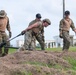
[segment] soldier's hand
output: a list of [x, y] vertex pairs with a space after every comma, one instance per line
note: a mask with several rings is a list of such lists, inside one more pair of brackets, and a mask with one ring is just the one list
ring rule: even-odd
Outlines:
[[12, 37], [12, 33], [10, 31], [9, 33], [9, 38], [11, 38]]
[[60, 34], [59, 37], [62, 38], [63, 38], [62, 34]]
[[60, 32], [59, 37], [62, 38], [63, 38], [62, 33], [63, 32]]
[[24, 35], [26, 31], [24, 30], [20, 33], [23, 35]]
[[75, 34], [76, 33], [76, 29], [74, 29]]

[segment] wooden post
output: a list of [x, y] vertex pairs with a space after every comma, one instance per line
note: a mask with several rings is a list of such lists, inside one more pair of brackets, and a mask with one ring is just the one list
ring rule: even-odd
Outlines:
[[63, 18], [64, 18], [65, 6], [65, 0], [63, 0]]

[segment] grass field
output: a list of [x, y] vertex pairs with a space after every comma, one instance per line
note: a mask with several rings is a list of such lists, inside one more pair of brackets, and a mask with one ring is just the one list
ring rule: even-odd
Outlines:
[[[62, 48], [46, 48], [47, 51], [62, 51]], [[10, 48], [9, 51], [9, 53], [13, 53], [17, 51], [17, 49], [14, 49]], [[76, 47], [70, 47], [69, 51], [76, 51]], [[40, 50], [40, 48], [35, 49], [38, 50]]]
[[12, 49], [10, 48], [9, 50], [9, 54], [12, 53], [16, 52], [17, 50], [16, 49]]
[[[57, 51], [62, 51], [62, 48], [48, 48], [45, 50]], [[76, 51], [76, 47], [70, 47], [69, 51]]]

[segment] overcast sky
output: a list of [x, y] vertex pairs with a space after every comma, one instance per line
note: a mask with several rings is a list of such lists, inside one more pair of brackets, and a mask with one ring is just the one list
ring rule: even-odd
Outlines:
[[[10, 21], [11, 29], [12, 33], [12, 37], [16, 36], [17, 35], [23, 30], [26, 28], [27, 28], [28, 25], [31, 20], [35, 19], [35, 15], [38, 13], [40, 13], [42, 15], [42, 19], [47, 18], [49, 18], [51, 21], [51, 25], [49, 27], [45, 28], [45, 39], [48, 40], [53, 40], [53, 37], [57, 35], [59, 35], [59, 22], [62, 18], [63, 16], [62, 12], [63, 14], [62, 3], [63, 5], [62, 0], [0, 0], [0, 10], [4, 10], [6, 11]], [[76, 10], [75, 12], [76, 6], [76, 0], [65, 0], [66, 10], [69, 10], [71, 12], [70, 19], [71, 17], [76, 27]], [[16, 40], [22, 39], [23, 41], [24, 37], [22, 36], [21, 38], [21, 36], [11, 41], [12, 44], [14, 44]], [[71, 29], [70, 32], [70, 34], [74, 35], [74, 33]]]

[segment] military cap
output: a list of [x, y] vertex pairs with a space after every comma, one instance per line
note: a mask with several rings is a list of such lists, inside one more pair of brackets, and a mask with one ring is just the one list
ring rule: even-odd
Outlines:
[[50, 20], [46, 18], [46, 19], [43, 20], [43, 21], [48, 23], [50, 26], [51, 22]]
[[7, 15], [5, 11], [3, 10], [1, 10], [0, 13], [0, 17], [5, 17]]
[[70, 11], [66, 10], [68, 11], [65, 11], [65, 15], [70, 15]]
[[41, 14], [39, 13], [37, 13], [36, 16], [36, 18], [41, 18]]

